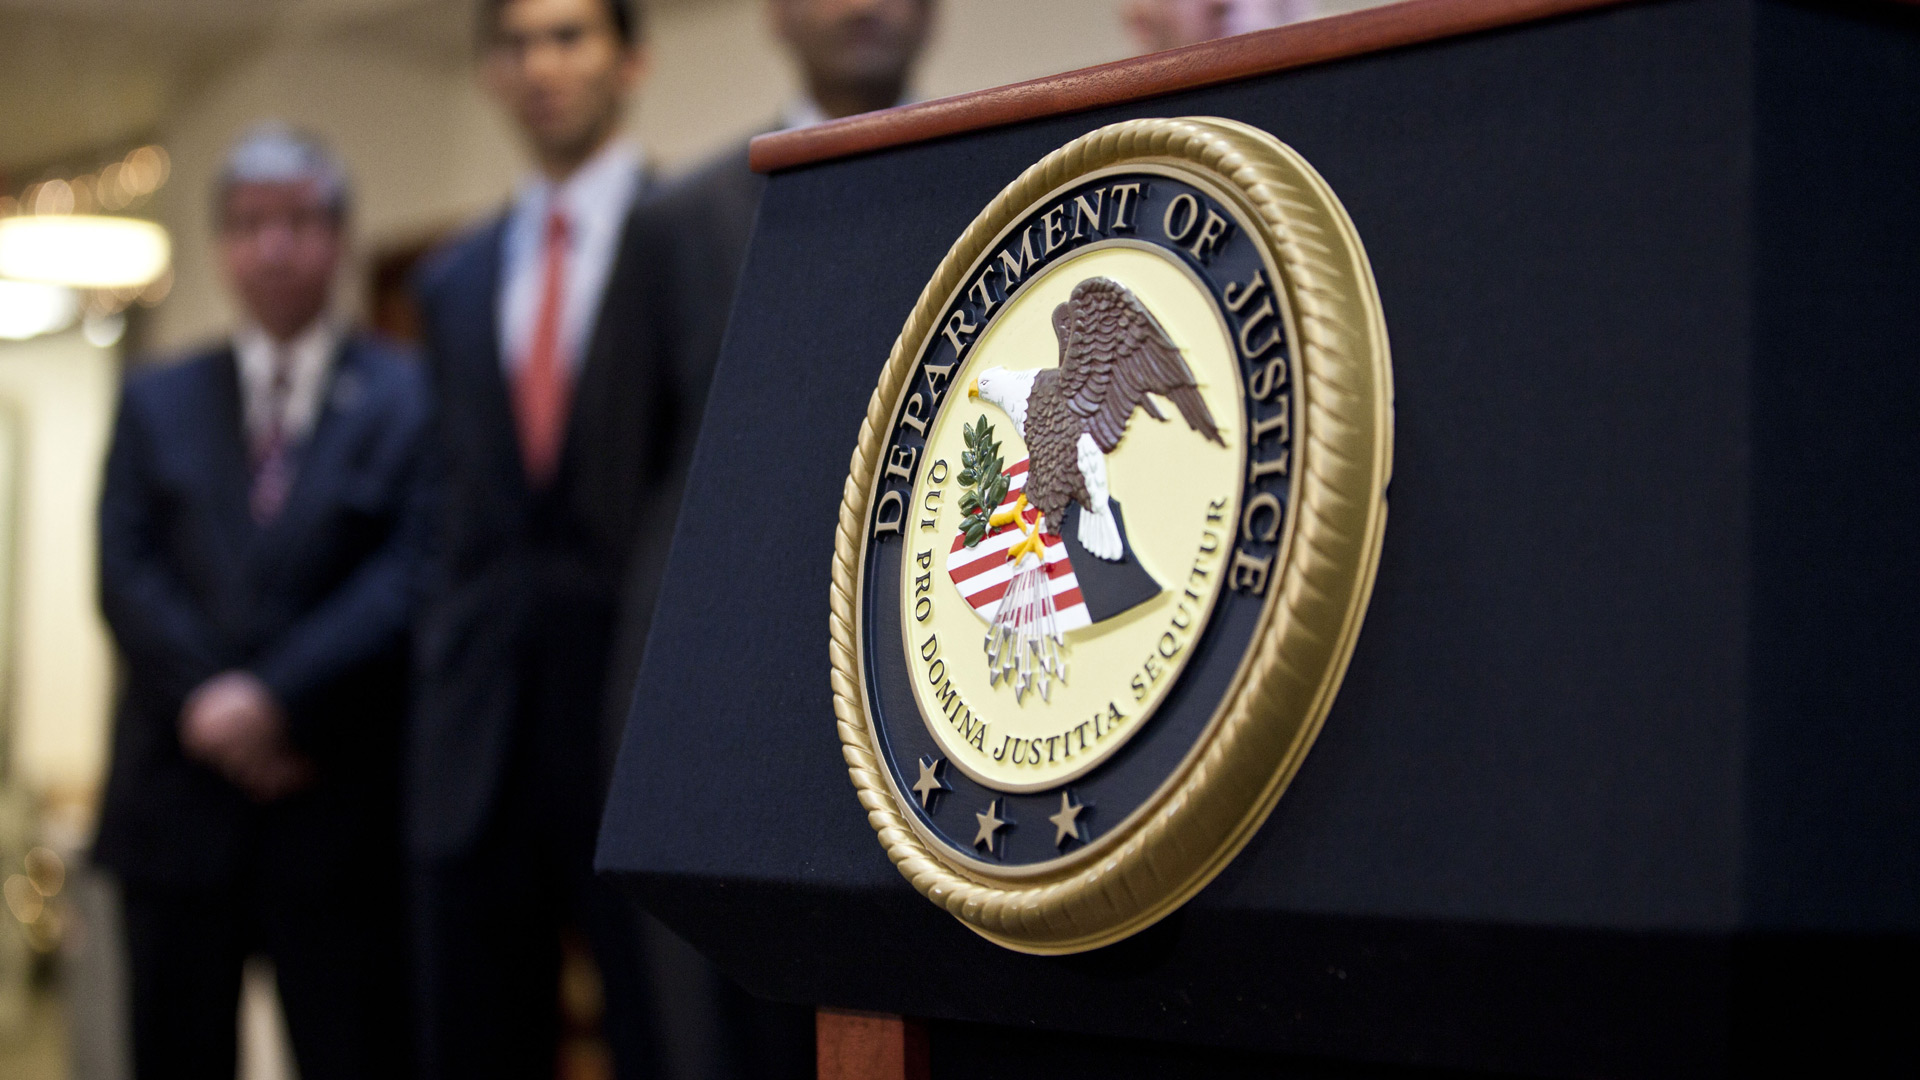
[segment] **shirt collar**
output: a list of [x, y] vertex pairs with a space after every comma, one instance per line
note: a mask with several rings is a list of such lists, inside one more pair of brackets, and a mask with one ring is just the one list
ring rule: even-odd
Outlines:
[[332, 316], [324, 314], [288, 342], [277, 342], [256, 323], [249, 322], [236, 329], [233, 339], [242, 396], [243, 422], [249, 438], [259, 439], [264, 432], [276, 430], [293, 441], [303, 440], [313, 429], [320, 413], [336, 353], [344, 338], [344, 329]]
[[784, 131], [826, 122], [829, 118], [825, 114], [810, 96], [801, 95], [790, 99], [782, 109], [780, 121]]
[[298, 362], [323, 361], [330, 358], [340, 337], [340, 331], [331, 315], [323, 313], [306, 328], [284, 343], [276, 341], [258, 323], [248, 320], [235, 331], [234, 340], [236, 351], [245, 359], [258, 357], [269, 361], [282, 350]]

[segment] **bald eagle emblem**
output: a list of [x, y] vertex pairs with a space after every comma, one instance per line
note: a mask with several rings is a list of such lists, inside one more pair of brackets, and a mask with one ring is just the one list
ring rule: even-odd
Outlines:
[[1064, 536], [1070, 508], [1078, 507], [1075, 540], [1090, 556], [1120, 563], [1128, 554], [1109, 490], [1107, 455], [1119, 446], [1136, 409], [1165, 422], [1154, 395], [1172, 403], [1190, 429], [1211, 442], [1226, 445], [1187, 363], [1158, 320], [1130, 290], [1109, 278], [1095, 277], [1081, 281], [1051, 315], [1059, 350], [1056, 367], [1016, 371], [997, 366], [983, 371], [968, 385], [969, 399], [984, 400], [1011, 419], [1028, 448], [1025, 481], [1014, 502], [991, 513], [991, 526], [1013, 525], [1024, 535], [1005, 552], [1015, 571], [994, 611], [986, 643], [991, 682], [1012, 681], [1018, 701], [1033, 687], [1047, 700], [1051, 678], [1065, 680], [1064, 643], [1049, 585], [1044, 532]]

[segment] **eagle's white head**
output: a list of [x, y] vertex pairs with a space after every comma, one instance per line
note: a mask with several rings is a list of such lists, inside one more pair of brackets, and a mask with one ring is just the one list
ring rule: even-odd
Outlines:
[[1010, 371], [1001, 366], [983, 370], [968, 386], [969, 399], [982, 399], [997, 407], [1013, 420], [1023, 439], [1029, 398], [1039, 371], [1035, 369], [1020, 371]]

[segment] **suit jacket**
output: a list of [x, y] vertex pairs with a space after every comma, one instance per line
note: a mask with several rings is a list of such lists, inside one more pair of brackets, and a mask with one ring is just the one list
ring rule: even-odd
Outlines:
[[[368, 336], [352, 336], [337, 354], [323, 406], [280, 514], [263, 528], [252, 521], [239, 374], [231, 347], [204, 352], [172, 367], [132, 375], [123, 389], [100, 505], [100, 585], [103, 610], [124, 659], [124, 674], [95, 858], [131, 880], [200, 887], [230, 884], [265, 859], [321, 882], [397, 846], [397, 753], [406, 704], [407, 647], [415, 578], [429, 522], [420, 454], [431, 410], [425, 380], [413, 359]], [[260, 676], [287, 710], [292, 740], [318, 764], [318, 782], [306, 791], [265, 807], [254, 805], [215, 771], [184, 756], [177, 731], [183, 700], [205, 678], [238, 667]]]
[[[409, 835], [415, 855], [431, 859], [459, 856], [475, 842], [500, 789], [530, 694], [538, 692], [542, 730], [590, 725], [596, 740], [591, 777], [604, 785], [619, 729], [605, 723], [608, 701], [629, 696], [631, 672], [608, 666], [624, 593], [635, 566], [664, 565], [663, 546], [678, 504], [678, 479], [706, 385], [663, 359], [673, 354], [658, 241], [637, 231], [630, 213], [572, 395], [568, 426], [555, 478], [546, 489], [534, 491], [525, 479], [495, 327], [504, 219], [496, 219], [438, 253], [417, 281], [426, 350], [440, 408], [434, 445], [438, 527], [419, 641], [422, 677], [410, 748]], [[531, 661], [555, 635], [563, 635], [578, 665], [564, 675], [565, 687], [529, 688], [530, 680], [555, 681]]]
[[[750, 170], [746, 142], [713, 157], [652, 194], [636, 210], [630, 232], [636, 249], [652, 268], [649, 303], [660, 323], [656, 330], [661, 362], [682, 389], [686, 408], [695, 419], [705, 415], [708, 389], [721, 348], [765, 179]], [[628, 577], [613, 659], [617, 691], [607, 696], [608, 723], [622, 731], [636, 690], [630, 690], [639, 669], [672, 536], [675, 512], [645, 519]], [[664, 500], [676, 512], [700, 423], [682, 424]]]
[[674, 362], [689, 371], [711, 372], [721, 346], [766, 179], [750, 169], [746, 142], [710, 159], [667, 186], [641, 208], [642, 225], [669, 263], [666, 275], [672, 291], [671, 314], [675, 321]]

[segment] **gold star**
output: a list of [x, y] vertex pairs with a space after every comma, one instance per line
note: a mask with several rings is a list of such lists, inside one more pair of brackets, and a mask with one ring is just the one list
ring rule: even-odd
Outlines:
[[991, 854], [997, 830], [1007, 823], [997, 816], [1001, 801], [997, 799], [990, 802], [986, 813], [975, 813], [979, 828], [974, 841], [976, 847], [984, 845]]
[[938, 778], [937, 772], [944, 759], [937, 757], [929, 756], [919, 759], [919, 776], [912, 788], [918, 796], [924, 809], [929, 808], [932, 795], [951, 789]]
[[1079, 827], [1077, 817], [1086, 806], [1073, 803], [1068, 792], [1063, 790], [1061, 794], [1061, 810], [1054, 815], [1049, 816], [1049, 820], [1056, 825], [1056, 847], [1064, 846], [1069, 839], [1079, 839]]

